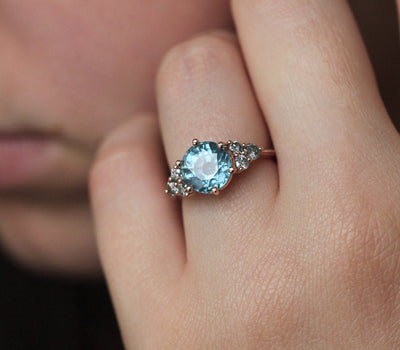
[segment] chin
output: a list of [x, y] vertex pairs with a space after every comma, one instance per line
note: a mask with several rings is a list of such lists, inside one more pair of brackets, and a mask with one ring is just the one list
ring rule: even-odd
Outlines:
[[0, 243], [3, 251], [14, 263], [30, 272], [45, 275], [55, 275], [67, 278], [102, 278], [101, 267], [97, 251], [95, 238], [89, 206], [86, 200], [80, 201], [74, 200], [66, 203], [48, 202], [44, 203], [30, 199], [10, 198], [0, 200]]

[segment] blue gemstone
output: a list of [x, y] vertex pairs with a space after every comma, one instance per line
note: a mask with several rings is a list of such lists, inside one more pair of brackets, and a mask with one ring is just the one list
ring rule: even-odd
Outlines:
[[215, 187], [219, 190], [227, 184], [231, 176], [229, 170], [232, 166], [232, 161], [228, 152], [224, 149], [220, 149], [216, 142], [202, 142], [190, 148], [183, 157], [181, 169], [182, 176], [186, 184], [192, 186], [194, 191], [202, 193], [212, 193], [212, 189]]

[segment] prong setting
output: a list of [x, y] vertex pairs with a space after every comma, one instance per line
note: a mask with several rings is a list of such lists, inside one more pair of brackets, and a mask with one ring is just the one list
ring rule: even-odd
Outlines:
[[212, 190], [212, 195], [213, 193], [216, 197], [217, 196], [221, 193], [220, 192], [217, 187], [213, 187]]

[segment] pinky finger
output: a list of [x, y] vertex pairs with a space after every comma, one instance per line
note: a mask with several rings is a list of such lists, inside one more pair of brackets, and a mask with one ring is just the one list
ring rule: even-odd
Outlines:
[[[90, 186], [97, 238], [101, 259], [122, 331], [129, 325], [129, 334], [138, 318], [142, 321], [145, 313], [163, 298], [167, 296], [168, 286], [179, 278], [185, 262], [185, 247], [178, 202], [172, 202], [163, 192], [165, 185], [165, 161], [161, 145], [156, 117], [144, 116], [135, 119], [112, 134], [101, 148], [98, 158], [91, 173]], [[125, 341], [129, 340], [129, 335], [125, 333]]]

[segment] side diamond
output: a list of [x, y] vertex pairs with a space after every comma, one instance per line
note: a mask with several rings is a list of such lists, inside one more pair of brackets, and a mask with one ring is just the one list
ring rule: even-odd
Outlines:
[[168, 182], [167, 186], [167, 190], [168, 192], [171, 196], [175, 196], [178, 195], [179, 191], [179, 189], [176, 183], [174, 182]]
[[177, 182], [171, 181], [167, 183], [167, 193], [174, 197], [178, 196], [179, 195], [183, 197], [187, 197], [190, 195], [191, 191], [191, 190], [190, 186], [188, 186], [183, 182], [179, 183]]
[[247, 151], [247, 155], [253, 160], [255, 160], [259, 158], [260, 156], [260, 151], [259, 147], [256, 144], [250, 143], [246, 146]]
[[181, 170], [178, 168], [175, 168], [171, 169], [171, 179], [176, 182], [177, 181], [181, 178]]
[[239, 156], [235, 158], [235, 163], [236, 167], [239, 171], [244, 170], [245, 170], [249, 167], [250, 161], [248, 157], [243, 155], [239, 155]]
[[178, 190], [180, 195], [184, 197], [187, 197], [189, 194], [188, 186], [183, 183], [178, 183], [177, 186]]
[[235, 141], [229, 145], [229, 149], [234, 155], [238, 155], [242, 153], [243, 152], [243, 148], [242, 146], [239, 142]]

